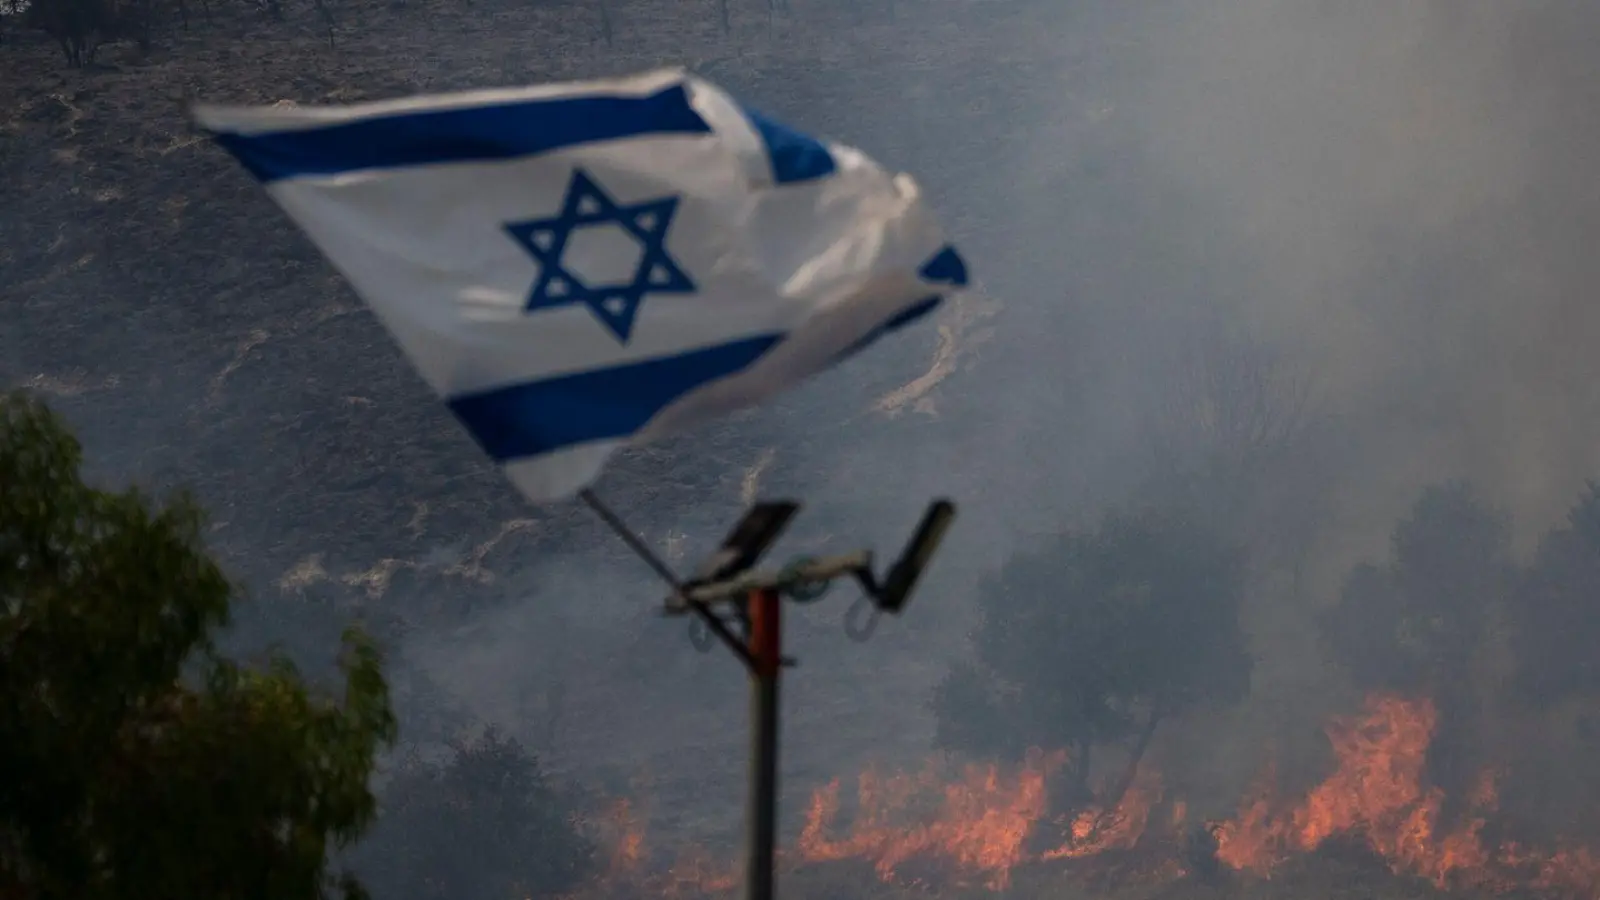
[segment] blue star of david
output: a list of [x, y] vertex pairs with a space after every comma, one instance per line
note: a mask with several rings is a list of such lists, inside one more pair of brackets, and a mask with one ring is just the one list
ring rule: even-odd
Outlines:
[[[574, 169], [560, 212], [552, 217], [504, 224], [505, 230], [539, 263], [539, 274], [526, 301], [525, 312], [580, 304], [587, 307], [620, 343], [627, 344], [643, 297], [650, 293], [693, 294], [697, 286], [666, 252], [664, 241], [680, 200], [674, 196], [627, 205], [618, 204], [582, 169]], [[583, 227], [606, 224], [617, 225], [639, 242], [643, 250], [631, 278], [623, 283], [589, 284], [564, 266], [563, 257], [573, 232]]]

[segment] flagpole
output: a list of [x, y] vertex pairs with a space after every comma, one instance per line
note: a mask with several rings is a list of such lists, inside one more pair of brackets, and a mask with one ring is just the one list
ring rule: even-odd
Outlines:
[[642, 539], [590, 489], [586, 488], [578, 493], [584, 503], [647, 565], [670, 587], [676, 592], [682, 590], [681, 582], [664, 561], [660, 559]]
[[[585, 488], [578, 494], [587, 506], [644, 562], [672, 589], [674, 598], [684, 597], [684, 585], [666, 564], [590, 489]], [[706, 626], [749, 668], [753, 660], [743, 640], [736, 636], [721, 619], [702, 604], [688, 604]]]

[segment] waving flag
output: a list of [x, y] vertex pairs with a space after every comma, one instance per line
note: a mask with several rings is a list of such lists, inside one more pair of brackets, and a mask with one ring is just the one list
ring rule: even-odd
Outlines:
[[935, 307], [942, 292], [966, 285], [965, 264], [944, 239], [912, 178], [886, 171], [858, 151], [812, 138], [742, 107], [719, 88], [679, 70], [663, 70], [622, 79], [421, 97], [340, 107], [197, 107], [196, 118], [250, 172], [350, 282], [436, 393], [524, 494], [535, 501], [568, 497], [591, 482], [617, 447], [681, 429], [781, 391]]

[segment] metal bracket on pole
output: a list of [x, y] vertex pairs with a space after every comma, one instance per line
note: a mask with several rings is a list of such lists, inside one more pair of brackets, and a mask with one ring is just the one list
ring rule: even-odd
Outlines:
[[[782, 533], [801, 507], [793, 501], [763, 502], [750, 509], [708, 560], [662, 604], [668, 615], [696, 614], [744, 663], [750, 675], [752, 720], [747, 873], [747, 900], [774, 900], [777, 817], [779, 730], [779, 679], [781, 668], [794, 662], [782, 654], [782, 601], [813, 602], [821, 597], [835, 579], [851, 577], [861, 588], [874, 617], [884, 612], [900, 614], [955, 516], [955, 504], [943, 499], [931, 503], [900, 556], [880, 580], [872, 570], [873, 555], [867, 549], [819, 559], [802, 560], [777, 571], [750, 570]], [[726, 623], [720, 607], [731, 607], [730, 614], [742, 633], [742, 641]], [[863, 640], [871, 627], [859, 630]]]
[[[661, 607], [667, 615], [693, 615], [745, 665], [751, 680], [752, 749], [747, 900], [773, 900], [776, 838], [779, 678], [782, 668], [794, 663], [782, 653], [782, 601], [811, 602], [821, 598], [835, 579], [850, 577], [860, 586], [874, 620], [882, 613], [900, 614], [955, 516], [955, 505], [944, 498], [931, 503], [900, 556], [880, 580], [872, 570], [873, 555], [867, 550], [796, 562], [778, 571], [751, 571], [764, 553], [774, 544], [801, 508], [793, 501], [762, 502], [751, 508], [690, 580], [680, 583], [670, 569], [589, 490], [580, 496], [674, 590]], [[851, 627], [847, 616], [847, 631], [862, 640], [872, 625]]]
[[[692, 578], [663, 602], [663, 612], [679, 616], [724, 603], [741, 603], [754, 590], [774, 590], [789, 598], [810, 602], [835, 579], [853, 577], [876, 609], [895, 614], [901, 613], [957, 513], [952, 502], [941, 499], [931, 503], [902, 553], [880, 581], [872, 571], [873, 554], [868, 550], [802, 561], [775, 571], [747, 571], [776, 539], [800, 507], [791, 501], [756, 504], [724, 541], [722, 547], [700, 568], [711, 575]], [[763, 527], [753, 527], [752, 522], [765, 523]]]

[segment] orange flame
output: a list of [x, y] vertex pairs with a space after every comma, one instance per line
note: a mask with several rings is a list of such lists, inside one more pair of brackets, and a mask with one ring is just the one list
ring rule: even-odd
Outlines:
[[1600, 885], [1600, 860], [1585, 848], [1538, 854], [1513, 844], [1493, 848], [1482, 835], [1488, 813], [1496, 807], [1498, 792], [1496, 772], [1484, 772], [1469, 799], [1472, 816], [1453, 830], [1440, 831], [1444, 793], [1436, 787], [1424, 787], [1423, 771], [1438, 714], [1430, 701], [1379, 695], [1369, 698], [1361, 715], [1337, 719], [1326, 729], [1338, 763], [1335, 771], [1287, 813], [1275, 813], [1270, 772], [1233, 820], [1220, 825], [1218, 859], [1233, 868], [1267, 874], [1293, 852], [1310, 852], [1337, 835], [1360, 839], [1396, 872], [1419, 875], [1439, 886], [1508, 887], [1516, 871], [1534, 873], [1521, 883], [1536, 889], [1587, 892]]
[[[935, 760], [917, 772], [885, 775], [871, 770], [859, 776], [847, 824], [842, 825], [841, 787], [837, 779], [813, 793], [803, 832], [787, 862], [802, 864], [854, 860], [870, 863], [883, 881], [905, 881], [913, 862], [958, 882], [973, 877], [994, 891], [1009, 887], [1015, 869], [1025, 865], [1072, 865], [1122, 852], [1113, 868], [1138, 867], [1137, 875], [1165, 880], [1186, 874], [1171, 849], [1179, 843], [1190, 811], [1182, 799], [1173, 799], [1161, 815], [1165, 792], [1161, 776], [1146, 764], [1113, 809], [1084, 809], [1067, 822], [1048, 820], [1049, 781], [1066, 763], [1065, 753], [1034, 752], [1013, 772], [995, 764], [957, 767]], [[1326, 730], [1335, 758], [1334, 772], [1297, 800], [1282, 800], [1275, 789], [1276, 771], [1269, 762], [1230, 819], [1211, 826], [1217, 862], [1235, 871], [1266, 878], [1294, 855], [1312, 852], [1335, 839], [1359, 841], [1397, 873], [1420, 876], [1441, 887], [1524, 888], [1593, 899], [1600, 884], [1600, 854], [1580, 846], [1540, 852], [1517, 844], [1493, 845], [1483, 833], [1498, 798], [1498, 772], [1485, 772], [1469, 796], [1465, 820], [1453, 826], [1444, 822], [1444, 792], [1425, 781], [1426, 757], [1439, 715], [1430, 701], [1375, 694], [1358, 714], [1333, 719]], [[666, 897], [701, 896], [731, 889], [741, 880], [737, 867], [713, 865], [703, 853], [682, 858], [654, 888]], [[617, 832], [611, 870], [636, 879], [643, 859], [643, 837], [625, 801], [612, 814]], [[1062, 836], [1058, 847], [1041, 842], [1057, 828]]]
[[[997, 766], [968, 765], [955, 782], [942, 783], [938, 763], [931, 763], [919, 775], [884, 777], [868, 772], [858, 782], [858, 812], [855, 823], [844, 838], [830, 839], [825, 832], [839, 812], [839, 784], [837, 779], [815, 793], [799, 845], [801, 859], [812, 862], [857, 858], [873, 859], [879, 877], [890, 881], [905, 863], [916, 858], [943, 857], [956, 868], [982, 873], [990, 887], [1001, 889], [1008, 885], [1012, 868], [1025, 859], [1025, 844], [1032, 827], [1045, 813], [1047, 776], [1065, 761], [1065, 754], [1033, 754], [1014, 778], [1005, 779]], [[916, 817], [918, 800], [931, 807], [929, 817]]]
[[[1437, 719], [1432, 703], [1382, 695], [1369, 698], [1363, 715], [1335, 720], [1326, 730], [1338, 763], [1336, 770], [1286, 815], [1274, 815], [1269, 793], [1262, 792], [1244, 805], [1238, 817], [1218, 828], [1219, 859], [1232, 867], [1266, 873], [1293, 851], [1309, 852], [1336, 836], [1357, 836], [1397, 871], [1423, 875], [1442, 888], [1455, 880], [1479, 884], [1491, 857], [1479, 835], [1485, 820], [1475, 817], [1453, 832], [1438, 834], [1443, 795], [1437, 788], [1424, 788], [1423, 774], [1427, 751]], [[1493, 799], [1492, 787], [1479, 790], [1477, 799]]]
[[[1152, 768], [1143, 769], [1116, 807], [1110, 810], [1093, 807], [1078, 814], [1070, 825], [1068, 842], [1041, 855], [1043, 860], [1076, 859], [1097, 855], [1113, 850], [1130, 850], [1144, 834], [1152, 810], [1162, 795], [1161, 777]], [[1181, 812], [1174, 809], [1174, 821], [1181, 821]]]
[[1404, 828], [1402, 820], [1423, 801], [1421, 778], [1425, 752], [1435, 723], [1431, 703], [1414, 704], [1385, 695], [1369, 700], [1365, 716], [1335, 720], [1327, 731], [1339, 765], [1334, 773], [1309, 793], [1305, 800], [1286, 815], [1277, 814], [1269, 780], [1241, 809], [1238, 818], [1219, 827], [1220, 857], [1230, 865], [1264, 872], [1283, 860], [1291, 850], [1312, 851], [1332, 836], [1360, 830], [1376, 844], [1395, 847]]

